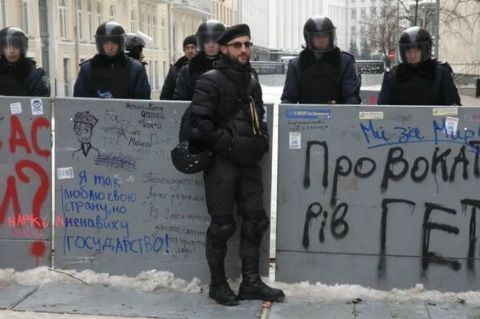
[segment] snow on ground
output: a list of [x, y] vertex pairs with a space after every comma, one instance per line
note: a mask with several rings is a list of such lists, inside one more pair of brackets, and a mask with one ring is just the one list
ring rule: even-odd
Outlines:
[[[480, 304], [480, 291], [470, 291], [457, 293], [428, 290], [424, 289], [423, 285], [419, 284], [409, 289], [393, 289], [389, 291], [384, 291], [356, 285], [327, 285], [320, 283], [313, 283], [305, 282], [290, 284], [279, 282], [274, 282], [267, 278], [263, 278], [267, 283], [284, 290], [287, 296], [286, 303], [330, 303], [347, 302], [359, 298], [365, 301], [407, 302], [414, 301], [445, 302], [464, 302], [474, 304]], [[73, 270], [65, 270], [59, 271], [50, 269], [46, 267], [41, 267], [24, 271], [16, 271], [10, 268], [6, 269], [0, 269], [0, 282], [12, 282], [24, 285], [41, 286], [50, 282], [83, 282], [87, 284], [100, 284], [111, 287], [136, 289], [142, 292], [150, 292], [168, 289], [191, 293], [200, 293], [206, 290], [207, 284], [195, 278], [191, 282], [176, 278], [171, 272], [151, 270], [142, 272], [135, 277], [116, 276], [105, 273], [96, 273], [90, 270], [86, 270], [78, 272]], [[232, 283], [233, 289], [238, 289], [239, 278]]]
[[[120, 319], [132, 319], [132, 317], [105, 316], [91, 315], [85, 315], [63, 314], [46, 313], [32, 312], [6, 311], [0, 311], [0, 319], [86, 319], [84, 318], [93, 319], [113, 319], [111, 318]], [[143, 319], [139, 317], [135, 317], [135, 319]]]

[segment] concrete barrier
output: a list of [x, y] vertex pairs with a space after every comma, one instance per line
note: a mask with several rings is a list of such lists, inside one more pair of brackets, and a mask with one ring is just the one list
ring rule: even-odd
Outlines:
[[281, 105], [279, 109], [278, 200], [277, 235], [277, 279], [285, 282], [318, 281], [327, 284], [355, 284], [382, 289], [407, 288], [421, 282], [426, 288], [453, 291], [477, 289], [480, 283], [477, 274], [479, 263], [477, 215], [480, 204], [478, 185], [480, 177], [479, 152], [480, 119], [477, 108], [421, 107], [377, 107], [305, 105]]
[[0, 268], [11, 267], [22, 270], [50, 264], [52, 239], [51, 165], [52, 158], [51, 147], [51, 107], [49, 99], [10, 97], [0, 97], [0, 252]]

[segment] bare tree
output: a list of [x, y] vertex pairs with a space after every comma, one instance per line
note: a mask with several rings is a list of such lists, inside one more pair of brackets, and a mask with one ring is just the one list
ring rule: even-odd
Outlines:
[[[371, 47], [383, 56], [389, 65], [388, 54], [395, 51], [398, 38], [402, 30], [410, 26], [417, 25], [429, 30], [433, 36], [438, 35], [437, 13], [436, 1], [416, 0], [412, 1], [406, 0], [379, 0], [375, 11], [362, 24], [366, 26], [369, 31], [365, 37], [369, 42]], [[480, 20], [480, 0], [442, 0], [440, 3], [440, 19], [439, 23], [443, 25], [445, 30], [455, 33], [460, 36], [465, 32], [465, 28], [472, 30], [478, 27]], [[464, 9], [466, 5], [473, 9], [465, 13]]]
[[369, 42], [371, 48], [381, 54], [388, 63], [388, 56], [390, 52], [395, 50], [397, 37], [402, 28], [400, 25], [400, 7], [397, 0], [380, 0], [376, 8], [375, 13], [371, 15], [371, 17], [362, 23], [367, 29], [366, 35], [363, 35], [365, 40]]

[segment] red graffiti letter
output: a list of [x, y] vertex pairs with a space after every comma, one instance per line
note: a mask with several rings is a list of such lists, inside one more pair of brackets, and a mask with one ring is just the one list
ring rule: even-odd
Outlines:
[[30, 183], [30, 178], [23, 172], [24, 168], [29, 168], [36, 172], [40, 179], [40, 184], [37, 190], [33, 199], [32, 206], [32, 214], [33, 218], [37, 218], [39, 220], [39, 224], [35, 223], [36, 228], [42, 228], [43, 223], [41, 217], [41, 208], [47, 197], [49, 186], [49, 179], [48, 175], [42, 167], [38, 164], [34, 162], [27, 160], [21, 160], [16, 164], [15, 169], [18, 176], [22, 182], [26, 183]]
[[5, 194], [2, 201], [0, 205], [0, 224], [2, 224], [8, 207], [10, 202], [12, 202], [15, 215], [15, 224], [17, 224], [18, 218], [22, 216], [22, 213], [20, 209], [19, 201], [16, 187], [16, 183], [14, 177], [9, 176], [7, 180], [7, 186]]
[[[10, 151], [12, 154], [15, 153], [17, 145], [19, 146], [23, 146], [28, 155], [29, 154], [31, 153], [31, 149], [29, 145], [23, 128], [20, 121], [16, 115], [12, 115], [10, 119], [11, 119], [11, 127], [9, 143], [10, 143]], [[18, 137], [17, 139], [17, 135], [18, 133]]]
[[38, 129], [41, 128], [47, 128], [51, 127], [49, 122], [46, 118], [40, 117], [33, 122], [31, 130], [31, 140], [32, 146], [36, 154], [40, 156], [48, 158], [51, 154], [49, 149], [40, 149], [38, 145]]

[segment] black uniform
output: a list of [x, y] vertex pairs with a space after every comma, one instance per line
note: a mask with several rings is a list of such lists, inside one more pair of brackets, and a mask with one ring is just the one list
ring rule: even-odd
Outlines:
[[[214, 153], [211, 164], [204, 172], [205, 191], [208, 210], [211, 217], [211, 224], [207, 232], [207, 258], [212, 276], [211, 286], [215, 286], [225, 280], [223, 265], [227, 247], [226, 242], [234, 234], [235, 228], [233, 213], [235, 201], [243, 218], [240, 251], [244, 273], [248, 272], [254, 280], [259, 280], [258, 272], [259, 249], [262, 233], [268, 228], [269, 222], [262, 203], [263, 188], [261, 167], [257, 163], [267, 151], [269, 140], [266, 124], [262, 121], [264, 114], [261, 88], [249, 65], [243, 66], [225, 59], [216, 62], [215, 69], [203, 74], [197, 82], [191, 105], [191, 137], [210, 146]], [[244, 280], [249, 276], [244, 274]]]
[[121, 54], [111, 58], [103, 54], [97, 54], [91, 59], [83, 63], [74, 87], [74, 97], [101, 97], [131, 99], [150, 99], [150, 93], [151, 91], [145, 69], [142, 64], [123, 54]]
[[433, 59], [429, 59], [417, 66], [402, 63], [393, 67], [390, 71], [385, 73], [381, 90], [379, 94], [377, 103], [380, 105], [384, 104], [389, 105], [461, 105], [460, 98], [452, 77], [452, 70], [448, 63], [440, 63]]
[[36, 67], [36, 62], [31, 59], [22, 57], [17, 63], [11, 64], [7, 62], [4, 58], [0, 58], [0, 95], [11, 96], [41, 96], [45, 97], [50, 95], [50, 92], [46, 74], [42, 67]]
[[171, 66], [168, 73], [163, 85], [160, 96], [160, 100], [173, 100], [173, 98], [179, 71], [184, 65], [188, 64], [189, 60], [184, 56], [183, 56], [172, 65]]
[[173, 97], [174, 100], [191, 100], [193, 95], [196, 83], [200, 76], [204, 73], [212, 69], [214, 61], [218, 60], [218, 57], [212, 58], [213, 59], [208, 58], [202, 50], [198, 55], [191, 59], [191, 60], [188, 64], [183, 66], [179, 71]]
[[354, 60], [353, 56], [336, 47], [332, 50], [324, 53], [321, 59], [316, 59], [313, 51], [307, 49], [303, 50], [298, 58], [292, 59], [289, 63], [288, 69], [283, 92], [281, 99], [283, 103], [329, 104], [333, 101], [337, 104], [359, 104], [361, 101], [359, 94], [360, 88], [360, 82], [355, 71]]

